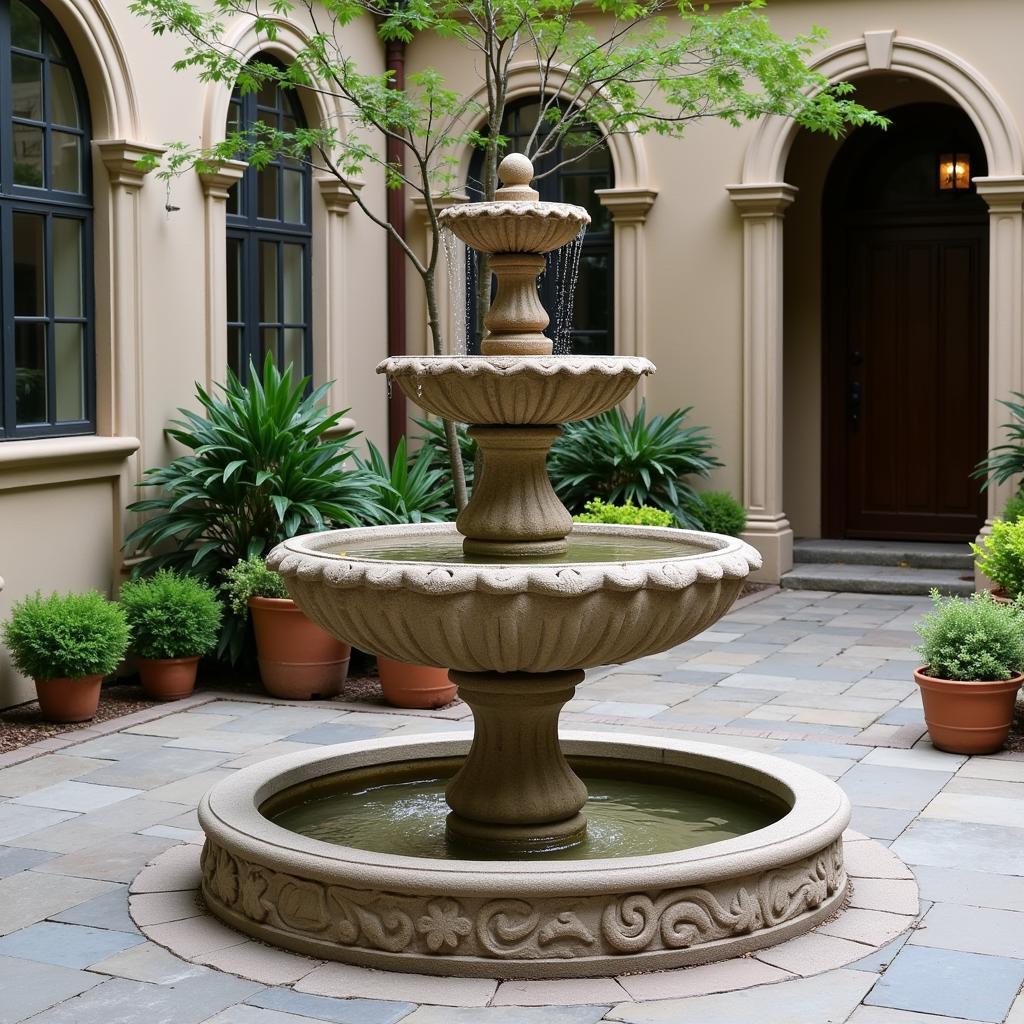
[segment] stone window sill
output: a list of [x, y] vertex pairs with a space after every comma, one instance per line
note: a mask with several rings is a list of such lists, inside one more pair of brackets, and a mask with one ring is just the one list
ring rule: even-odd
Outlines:
[[140, 441], [133, 437], [76, 436], [0, 443], [0, 490], [67, 483], [85, 479], [107, 478], [119, 475], [122, 463], [140, 447]]

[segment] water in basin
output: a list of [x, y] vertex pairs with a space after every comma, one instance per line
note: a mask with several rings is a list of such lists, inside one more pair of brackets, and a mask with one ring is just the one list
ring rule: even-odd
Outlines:
[[[591, 758], [569, 758], [588, 788], [589, 796], [584, 812], [589, 820], [585, 842], [567, 849], [530, 853], [529, 860], [565, 860], [637, 857], [686, 849], [737, 837], [764, 827], [781, 818], [789, 808], [781, 800], [762, 790], [714, 775], [658, 765]], [[445, 822], [449, 809], [444, 799], [444, 785], [459, 766], [458, 759], [408, 762], [336, 774], [296, 786], [266, 801], [260, 811], [277, 825], [307, 837], [377, 853], [440, 859], [499, 859], [474, 850], [471, 854], [452, 846], [446, 839]]]
[[[716, 547], [713, 543], [699, 544], [680, 538], [624, 537], [605, 534], [573, 533], [568, 538], [568, 551], [548, 556], [529, 556], [509, 562], [516, 565], [531, 564], [541, 565], [579, 563], [620, 563], [651, 560], [663, 560], [706, 553]], [[425, 534], [420, 537], [401, 536], [390, 538], [355, 540], [321, 549], [326, 553], [362, 559], [465, 565], [476, 564], [497, 564], [491, 556], [465, 554], [462, 549], [463, 538], [459, 533], [441, 535]]]

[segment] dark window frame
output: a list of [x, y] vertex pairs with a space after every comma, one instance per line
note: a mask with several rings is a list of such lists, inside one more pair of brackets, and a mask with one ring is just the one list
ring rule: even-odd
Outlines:
[[[40, 21], [44, 37], [41, 51], [22, 50], [11, 45], [11, 0], [0, 0], [0, 120], [4, 137], [0, 150], [0, 332], [0, 441], [95, 434], [96, 427], [96, 378], [94, 260], [90, 109], [84, 79], [68, 39], [51, 13], [35, 0], [20, 0]], [[21, 54], [42, 60], [44, 120], [17, 118], [17, 122], [43, 129], [43, 186], [14, 184], [12, 56]], [[40, 322], [46, 324], [46, 406], [48, 421], [21, 425], [16, 422], [15, 322], [22, 323]], [[18, 213], [45, 217], [45, 256], [44, 260], [45, 316], [15, 316], [14, 250], [13, 219]], [[82, 316], [54, 316], [53, 220], [58, 217], [81, 222]], [[83, 419], [57, 421], [56, 417], [57, 388], [55, 326], [64, 322], [82, 326]], [[46, 186], [46, 176], [51, 173], [51, 137], [54, 130], [78, 136], [82, 193], [73, 193]], [[68, 68], [81, 122], [76, 130], [50, 119], [50, 64]]]
[[[239, 268], [237, 283], [242, 319], [232, 319], [236, 311], [229, 309], [227, 325], [229, 336], [228, 364], [247, 383], [250, 361], [260, 369], [262, 362], [262, 334], [264, 330], [277, 330], [275, 360], [282, 369], [285, 364], [285, 330], [303, 330], [301, 375], [311, 376], [313, 361], [312, 250], [312, 171], [308, 164], [290, 163], [281, 157], [266, 166], [276, 169], [277, 182], [276, 205], [278, 214], [283, 214], [286, 173], [301, 173], [302, 223], [259, 216], [259, 197], [261, 177], [268, 170], [248, 167], [229, 193], [227, 217], [227, 260], [232, 258], [233, 242], [238, 244]], [[296, 92], [275, 86], [275, 104], [260, 103], [260, 91], [242, 94], [236, 89], [230, 102], [228, 119], [247, 129], [259, 122], [281, 129], [283, 117], [293, 118], [298, 127], [308, 126]], [[286, 243], [301, 247], [303, 321], [284, 321], [283, 247]], [[260, 320], [260, 249], [263, 244], [275, 244], [277, 248], [277, 280], [276, 303], [278, 320]], [[231, 335], [235, 331], [238, 337], [238, 355], [233, 358]], [[279, 63], [264, 54], [253, 59], [261, 63]]]
[[[581, 269], [586, 258], [604, 257], [606, 261], [605, 282], [608, 298], [607, 322], [603, 329], [572, 328], [570, 335], [570, 349], [574, 354], [615, 355], [614, 225], [609, 211], [602, 209], [603, 226], [597, 230], [591, 225], [585, 234], [580, 255]], [[605, 143], [606, 167], [588, 168], [572, 164], [533, 182], [543, 202], [565, 202], [565, 183], [572, 179], [599, 179], [598, 187], [609, 188], [615, 185], [615, 173], [610, 151]], [[539, 97], [529, 96], [507, 104], [502, 134], [506, 139], [505, 153], [521, 151], [532, 131], [533, 123], [526, 123], [522, 113], [530, 107], [539, 105]], [[470, 352], [479, 353], [479, 335], [475, 297], [475, 265], [472, 261], [469, 265], [470, 278], [467, 284], [467, 342]], [[553, 310], [556, 299], [554, 276], [549, 258], [549, 266], [539, 285], [541, 299], [551, 318], [546, 334], [553, 338], [558, 325]], [[484, 154], [478, 149], [473, 155], [470, 165], [467, 192], [471, 200], [482, 200], [481, 184]], [[538, 172], [556, 165], [564, 159], [564, 142], [538, 164]], [[582, 347], [578, 344], [585, 337], [598, 342]], [[586, 189], [591, 196], [594, 190]]]

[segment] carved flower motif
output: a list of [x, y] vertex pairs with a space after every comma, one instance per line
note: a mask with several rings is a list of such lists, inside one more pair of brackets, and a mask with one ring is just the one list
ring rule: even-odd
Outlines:
[[238, 897], [238, 882], [237, 869], [234, 859], [224, 849], [218, 850], [212, 881], [214, 891], [226, 905], [232, 905]]
[[417, 931], [425, 935], [428, 948], [433, 952], [438, 952], [444, 945], [453, 949], [457, 947], [461, 938], [469, 934], [472, 929], [472, 922], [467, 918], [460, 916], [458, 903], [453, 900], [439, 900], [428, 903], [427, 914], [420, 917], [417, 922]]

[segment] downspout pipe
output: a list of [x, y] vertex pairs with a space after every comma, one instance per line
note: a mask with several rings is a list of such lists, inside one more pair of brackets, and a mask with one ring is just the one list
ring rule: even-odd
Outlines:
[[[387, 245], [387, 349], [389, 357], [406, 355], [407, 350], [407, 300], [406, 257], [397, 241], [389, 233]], [[406, 398], [400, 387], [391, 388], [388, 400], [388, 432], [389, 446], [392, 456], [406, 429], [407, 417]], [[401, 90], [405, 89], [405, 67], [406, 45], [400, 40], [388, 40], [385, 44], [385, 56], [386, 70], [391, 73], [392, 87]], [[388, 221], [402, 238], [406, 238], [406, 189], [404, 184], [396, 188], [387, 188], [386, 209]], [[386, 158], [389, 164], [402, 164], [404, 156], [403, 148], [397, 140], [389, 138], [386, 142]]]

